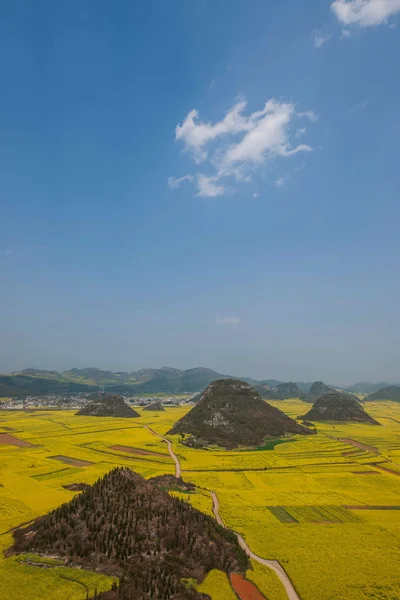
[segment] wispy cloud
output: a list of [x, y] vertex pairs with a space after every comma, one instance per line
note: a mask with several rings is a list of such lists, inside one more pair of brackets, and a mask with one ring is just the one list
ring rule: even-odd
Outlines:
[[330, 7], [339, 21], [346, 26], [355, 25], [362, 27], [369, 27], [378, 25], [386, 22], [392, 16], [400, 12], [400, 0], [334, 0]]
[[[176, 140], [181, 141], [195, 163], [206, 163], [211, 172], [197, 174], [195, 182], [197, 186], [199, 196], [218, 196], [224, 194], [231, 188], [221, 181], [230, 178], [242, 183], [251, 181], [253, 175], [267, 163], [275, 159], [286, 159], [300, 152], [310, 152], [313, 148], [307, 143], [298, 144], [295, 139], [306, 133], [306, 128], [295, 128], [300, 118], [316, 123], [319, 117], [312, 111], [297, 112], [295, 104], [280, 102], [274, 99], [267, 101], [261, 109], [248, 114], [244, 113], [247, 105], [246, 100], [242, 99], [229, 109], [222, 119], [214, 123], [206, 122], [201, 120], [197, 109], [191, 110], [182, 123], [177, 125], [175, 132]], [[169, 187], [178, 187], [182, 179], [169, 178]], [[186, 180], [191, 176], [185, 176]]]
[[369, 100], [365, 100], [361, 102], [356, 104], [352, 107], [352, 111], [363, 110], [369, 107], [370, 106], [370, 102]]
[[6, 249], [5, 254], [9, 255], [12, 254], [12, 250], [10, 249]]
[[239, 318], [235, 316], [226, 316], [220, 317], [222, 316], [217, 316], [215, 319], [215, 324], [220, 325], [230, 325], [232, 326], [237, 325], [241, 322]]
[[224, 194], [225, 190], [224, 186], [217, 183], [218, 179], [216, 176], [212, 177], [207, 176], [199, 173], [197, 176], [197, 185], [198, 191], [196, 195], [206, 197], [215, 197]]
[[299, 128], [296, 130], [295, 137], [298, 139], [303, 136], [306, 132], [306, 127], [301, 127], [303, 128]]
[[327, 42], [332, 38], [332, 34], [319, 30], [314, 30], [312, 34], [313, 41], [315, 48], [319, 48]]
[[290, 177], [289, 175], [284, 175], [280, 177], [275, 181], [275, 187], [279, 188], [278, 189], [282, 187], [289, 181]]
[[301, 118], [306, 118], [313, 123], [317, 123], [319, 119], [319, 116], [313, 111], [309, 110], [307, 111], [299, 112], [298, 111], [297, 116]]
[[247, 104], [244, 100], [236, 104], [228, 111], [223, 119], [215, 124], [205, 123], [198, 120], [199, 114], [196, 108], [189, 112], [182, 125], [177, 125], [175, 132], [176, 134], [176, 140], [181, 140], [184, 142], [186, 149], [192, 151], [196, 164], [204, 161], [207, 157], [207, 151], [203, 149], [206, 143], [229, 134], [237, 133], [248, 129], [248, 125], [245, 117], [241, 114]]
[[168, 180], [168, 186], [172, 189], [178, 189], [184, 181], [185, 182], [191, 182], [193, 181], [193, 177], [190, 173], [186, 175], [179, 178], [169, 177]]

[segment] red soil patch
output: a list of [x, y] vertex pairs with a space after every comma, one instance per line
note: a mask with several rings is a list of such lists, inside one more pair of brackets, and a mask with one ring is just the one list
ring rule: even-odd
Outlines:
[[266, 599], [257, 588], [254, 584], [244, 579], [240, 574], [232, 573], [230, 575], [230, 581], [233, 588], [240, 600], [266, 600]]
[[30, 443], [23, 440], [17, 438], [7, 433], [0, 433], [0, 444], [5, 444], [14, 446], [19, 447], [33, 447], [34, 445]]
[[94, 463], [87, 461], [61, 455], [56, 455], [58, 456], [54, 456], [48, 457], [52, 459], [58, 460], [66, 464], [78, 467], [91, 466], [89, 465], [95, 464]]
[[376, 471], [372, 471], [373, 470], [369, 471], [358, 471], [352, 472], [352, 474], [361, 475], [379, 475], [381, 474]]
[[122, 452], [141, 455], [160, 456], [158, 457], [168, 458], [168, 455], [166, 454], [150, 451], [144, 450], [142, 449], [125, 446], [119, 445], [115, 445], [110, 447], [110, 449]]

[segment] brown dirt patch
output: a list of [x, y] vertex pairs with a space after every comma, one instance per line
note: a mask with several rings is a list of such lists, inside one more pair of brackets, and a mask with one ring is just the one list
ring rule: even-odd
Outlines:
[[244, 579], [242, 575], [234, 573], [230, 573], [230, 581], [233, 588], [240, 600], [266, 600], [265, 596], [263, 596], [256, 586], [252, 583]]
[[378, 455], [379, 451], [376, 447], [359, 442], [356, 440], [349, 438], [337, 438], [338, 440], [339, 441], [352, 445], [364, 450]]
[[157, 456], [165, 458], [168, 458], [168, 455], [166, 454], [150, 451], [138, 448], [131, 447], [119, 445], [115, 445], [110, 447], [109, 448], [116, 451], [128, 453], [133, 454], [144, 455]]
[[91, 465], [95, 463], [91, 462], [62, 455], [58, 455], [54, 456], [48, 457], [55, 460], [58, 460], [66, 464], [78, 467], [83, 467]]
[[370, 471], [358, 471], [352, 472], [352, 474], [359, 475], [380, 475], [380, 473], [376, 471], [372, 471], [372, 470]]
[[83, 491], [89, 488], [90, 486], [89, 484], [85, 483], [73, 483], [71, 484], [63, 485], [62, 487], [70, 491]]
[[30, 443], [15, 437], [7, 433], [0, 433], [0, 444], [13, 445], [11, 446], [22, 447], [33, 447], [34, 445]]
[[376, 464], [375, 466], [379, 469], [394, 475], [400, 476], [400, 472], [390, 468], [380, 465]]

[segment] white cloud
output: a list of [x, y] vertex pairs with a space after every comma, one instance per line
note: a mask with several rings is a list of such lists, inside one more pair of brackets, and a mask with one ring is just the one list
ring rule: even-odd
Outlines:
[[224, 194], [229, 189], [224, 182], [230, 177], [241, 183], [251, 182], [255, 172], [274, 159], [285, 159], [298, 153], [312, 151], [311, 146], [305, 143], [299, 144], [295, 140], [306, 133], [306, 127], [295, 127], [299, 119], [306, 119], [316, 124], [318, 117], [313, 111], [296, 112], [295, 103], [286, 103], [271, 99], [265, 103], [263, 109], [245, 114], [247, 104], [246, 100], [241, 100], [228, 110], [222, 120], [212, 123], [202, 121], [196, 108], [190, 111], [182, 123], [176, 126], [176, 140], [183, 142], [185, 150], [190, 152], [195, 164], [206, 161], [210, 169], [208, 173], [198, 173], [195, 180], [189, 175], [179, 179], [169, 178], [169, 186], [176, 189], [183, 180], [195, 182], [198, 190], [197, 195], [213, 197]]
[[186, 175], [179, 178], [169, 177], [168, 180], [168, 186], [172, 189], [178, 189], [183, 182], [188, 181], [186, 182], [191, 182], [193, 181], [193, 177], [190, 173]]
[[359, 110], [363, 110], [367, 108], [370, 104], [370, 101], [366, 100], [363, 101], [353, 106], [352, 110], [354, 111]]
[[318, 30], [314, 30], [312, 35], [314, 43], [315, 48], [320, 48], [321, 46], [327, 42], [332, 38], [332, 34]]
[[224, 194], [225, 190], [224, 186], [217, 183], [219, 179], [215, 176], [211, 177], [198, 173], [197, 178], [198, 196], [209, 197], [215, 197]]
[[285, 175], [280, 177], [275, 181], [275, 187], [280, 188], [284, 185], [289, 181], [290, 177], [289, 175]]
[[4, 252], [9, 255], [10, 254], [12, 254], [12, 251], [9, 249], [8, 249]]
[[295, 136], [297, 139], [303, 136], [306, 132], [306, 127], [301, 127], [303, 128], [298, 128], [296, 131]]
[[305, 111], [297, 113], [297, 116], [301, 118], [306, 118], [312, 122], [313, 123], [317, 123], [319, 119], [318, 115], [313, 111], [309, 110], [307, 111]]
[[214, 124], [204, 123], [198, 120], [198, 111], [195, 109], [189, 112], [182, 125], [177, 125], [176, 130], [176, 140], [181, 140], [184, 142], [186, 149], [191, 149], [195, 158], [195, 162], [199, 163], [207, 158], [207, 153], [203, 148], [206, 143], [228, 134], [232, 134], [244, 131], [248, 128], [247, 119], [241, 114], [246, 105], [246, 101], [240, 101], [229, 110], [221, 121]]
[[241, 322], [239, 318], [234, 316], [224, 316], [226, 317], [217, 316], [215, 319], [215, 324], [220, 325], [237, 325]]
[[303, 144], [294, 148], [290, 144], [288, 132], [288, 127], [291, 120], [295, 115], [295, 106], [290, 103], [280, 103], [275, 100], [270, 100], [265, 105], [263, 110], [254, 113], [248, 118], [251, 125], [250, 129], [239, 142], [228, 147], [222, 161], [222, 174], [230, 165], [244, 163], [251, 163], [260, 165], [267, 157], [289, 156], [300, 151], [310, 151], [311, 147]]
[[257, 198], [259, 195], [259, 193], [258, 192], [254, 192], [253, 194], [253, 198]]
[[331, 5], [332, 12], [334, 12], [339, 21], [345, 25], [357, 25], [361, 27], [366, 27], [378, 25], [386, 22], [388, 18], [400, 12], [400, 0], [335, 0]]
[[351, 37], [351, 32], [349, 30], [345, 29], [343, 29], [341, 35], [341, 39], [343, 39]]

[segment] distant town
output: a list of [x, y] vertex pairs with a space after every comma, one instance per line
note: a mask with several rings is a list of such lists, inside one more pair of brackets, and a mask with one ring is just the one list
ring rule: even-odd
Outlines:
[[[89, 394], [75, 394], [71, 395], [50, 395], [2, 398], [0, 401], [0, 410], [35, 410], [46, 409], [79, 410], [90, 401]], [[130, 406], [144, 407], [156, 401], [161, 403], [164, 406], [178, 406], [188, 403], [194, 396], [193, 392], [176, 396], [146, 396], [124, 397], [125, 402]]]

